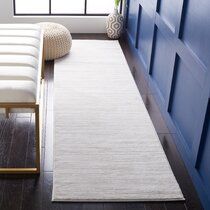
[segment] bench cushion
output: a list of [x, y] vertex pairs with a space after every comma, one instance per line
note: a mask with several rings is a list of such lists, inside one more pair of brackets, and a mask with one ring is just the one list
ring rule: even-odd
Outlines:
[[38, 67], [38, 61], [35, 57], [28, 55], [0, 55], [0, 66], [10, 65], [13, 66], [27, 66], [32, 67], [37, 69]]
[[0, 35], [0, 45], [22, 45], [33, 46], [37, 48], [39, 48], [40, 44], [40, 41], [38, 39], [31, 37], [1, 37]]
[[26, 30], [36, 30], [41, 31], [41, 29], [39, 25], [33, 24], [0, 24], [0, 29], [7, 30], [7, 29], [11, 29]]
[[43, 43], [42, 32], [40, 26], [33, 24], [0, 24], [0, 103], [36, 103], [39, 97], [41, 68], [42, 58], [42, 41]]
[[30, 37], [40, 39], [40, 31], [34, 30], [21, 30], [13, 29], [7, 30], [9, 29], [3, 30], [0, 29], [0, 34], [1, 38], [2, 36], [6, 37], [4, 36], [9, 37]]
[[0, 54], [4, 55], [5, 54], [23, 55], [30, 55], [36, 57], [38, 60], [39, 54], [39, 50], [35, 47], [31, 46], [27, 46], [23, 45], [24, 46], [18, 46], [18, 47], [15, 45], [1, 45], [0, 50]]
[[0, 66], [0, 83], [3, 80], [30, 80], [36, 82], [37, 80], [37, 70], [34, 68], [26, 66]]
[[35, 102], [36, 100], [36, 83], [32, 81], [22, 80], [1, 80], [0, 83], [0, 103], [22, 103]]

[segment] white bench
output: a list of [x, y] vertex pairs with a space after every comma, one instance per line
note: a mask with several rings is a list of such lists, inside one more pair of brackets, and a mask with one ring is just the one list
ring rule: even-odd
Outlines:
[[35, 112], [35, 127], [36, 135], [35, 133], [36, 147], [36, 168], [0, 168], [0, 173], [40, 173], [40, 121], [39, 117], [41, 97], [41, 88], [43, 76], [43, 34], [41, 29], [38, 25], [32, 24], [0, 24], [0, 109], [5, 112], [7, 118], [9, 117], [9, 113], [18, 112]]

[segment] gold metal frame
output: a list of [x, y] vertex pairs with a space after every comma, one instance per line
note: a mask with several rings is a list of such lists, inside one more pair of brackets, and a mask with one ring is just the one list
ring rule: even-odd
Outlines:
[[0, 108], [5, 108], [6, 112], [6, 116], [8, 119], [9, 115], [9, 110], [16, 108], [23, 108], [34, 109], [35, 115], [35, 140], [36, 154], [36, 158], [35, 163], [36, 161], [36, 167], [34, 168], [0, 168], [0, 174], [36, 174], [40, 173], [40, 118], [39, 116], [40, 108], [39, 104], [33, 103], [1, 103], [0, 106]]

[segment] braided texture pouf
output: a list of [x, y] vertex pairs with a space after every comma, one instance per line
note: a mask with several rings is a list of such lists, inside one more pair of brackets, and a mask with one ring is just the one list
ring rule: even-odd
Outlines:
[[69, 30], [62, 25], [60, 24], [48, 22], [40, 22], [42, 23], [37, 23], [40, 25], [44, 32], [44, 48], [45, 60], [53, 60], [57, 58], [59, 58], [65, 55], [70, 51], [72, 43], [72, 38], [70, 33]]

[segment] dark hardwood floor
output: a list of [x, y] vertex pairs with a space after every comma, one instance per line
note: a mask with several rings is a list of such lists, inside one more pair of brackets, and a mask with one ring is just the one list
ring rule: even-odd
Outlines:
[[[121, 45], [136, 82], [138, 88], [141, 94], [157, 132], [173, 171], [178, 181], [186, 199], [186, 202], [147, 202], [113, 203], [51, 203], [53, 175], [53, 140], [52, 136], [53, 130], [53, 80], [54, 62], [46, 62], [45, 76], [44, 115], [42, 153], [41, 173], [39, 176], [21, 175], [4, 175], [0, 176], [0, 210], [188, 210], [198, 210], [202, 209], [199, 199], [188, 174], [173, 141], [173, 136], [168, 129], [165, 123], [158, 107], [154, 99], [153, 94], [150, 90], [149, 85], [141, 70], [137, 70], [136, 64], [128, 47], [125, 42], [121, 40]], [[34, 155], [35, 151], [34, 138], [34, 114], [11, 114], [9, 119], [0, 118], [0, 166], [27, 166], [31, 167], [34, 166]], [[86, 34], [74, 34], [72, 38], [79, 39], [107, 39], [106, 35]]]

